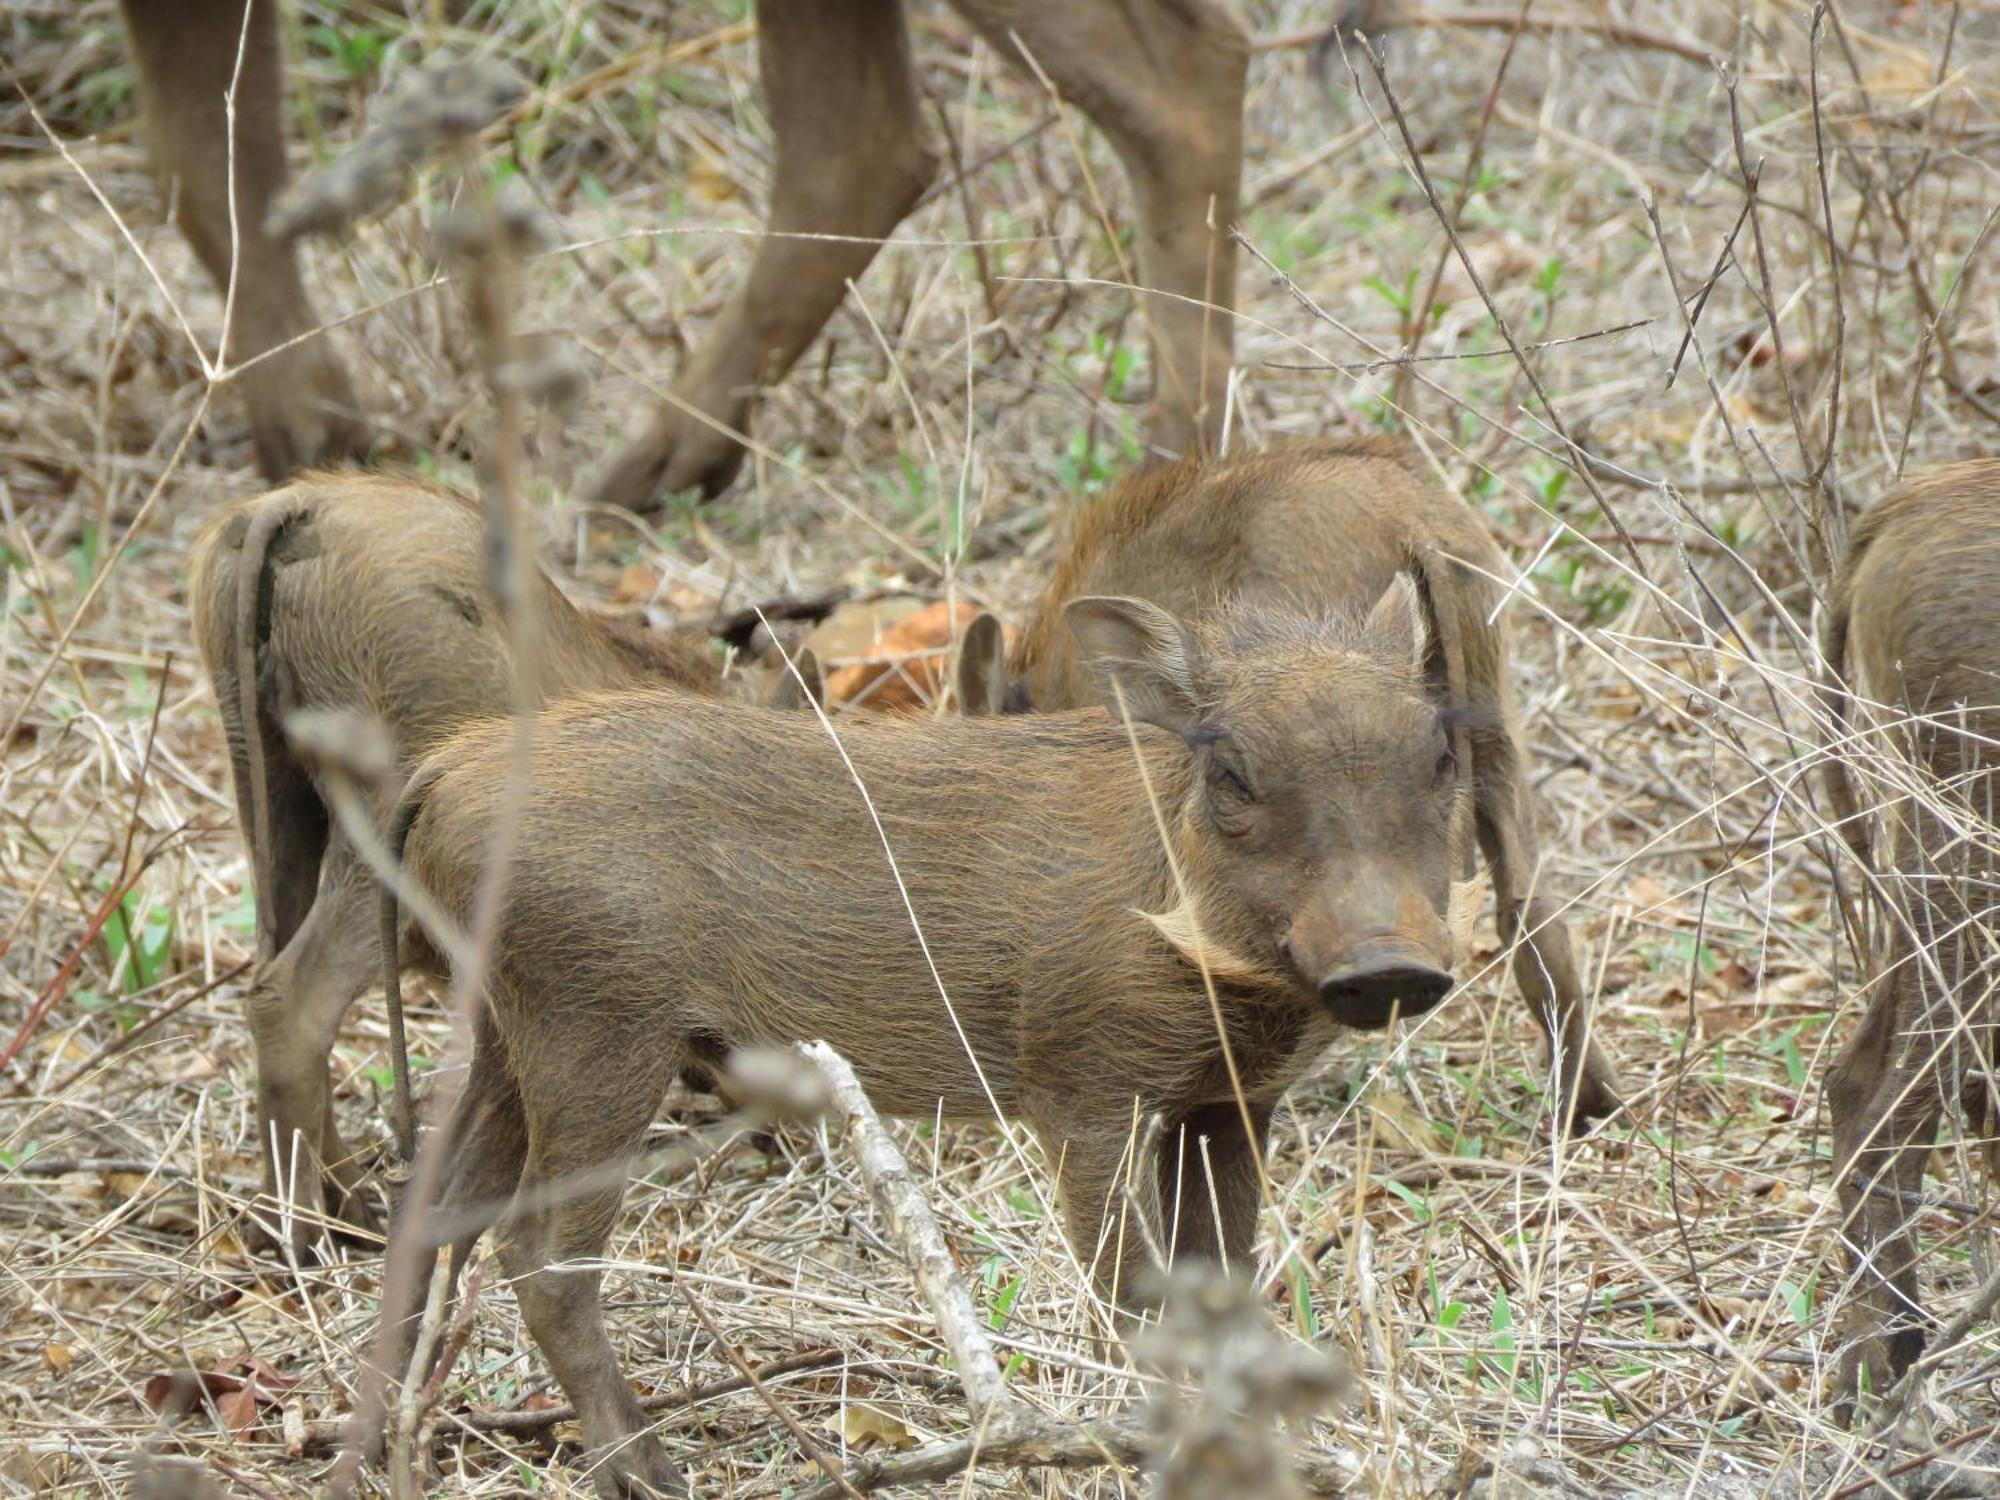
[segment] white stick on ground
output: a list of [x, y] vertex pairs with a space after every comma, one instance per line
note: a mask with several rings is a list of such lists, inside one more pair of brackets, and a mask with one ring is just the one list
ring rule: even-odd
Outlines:
[[[870, 1492], [891, 1485], [941, 1481], [983, 1461], [989, 1467], [1041, 1466], [1071, 1468], [1099, 1465], [1132, 1466], [1160, 1462], [1160, 1412], [1142, 1406], [1119, 1409], [1092, 1421], [1070, 1422], [1041, 1413], [1014, 1399], [1005, 1388], [994, 1348], [936, 1220], [911, 1171], [846, 1059], [824, 1041], [800, 1045], [798, 1052], [827, 1079], [875, 1205], [893, 1231], [958, 1368], [970, 1409], [972, 1431], [904, 1453], [860, 1456], [850, 1460], [838, 1482], [829, 1479], [800, 1490], [797, 1500], [830, 1500], [848, 1491]], [[1310, 1494], [1338, 1495], [1343, 1475], [1327, 1460], [1309, 1460], [1295, 1469]], [[1234, 1492], [1239, 1500], [1262, 1500], [1295, 1494], [1290, 1464], [1273, 1485]], [[1266, 1420], [1262, 1414], [1238, 1413], [1253, 1424]]]
[[983, 1423], [997, 1407], [1010, 1403], [992, 1344], [926, 1199], [847, 1060], [827, 1043], [818, 1041], [800, 1046], [801, 1054], [825, 1075], [854, 1144], [859, 1164], [876, 1206], [891, 1227], [915, 1275], [922, 1297], [934, 1314], [957, 1367], [975, 1423]]

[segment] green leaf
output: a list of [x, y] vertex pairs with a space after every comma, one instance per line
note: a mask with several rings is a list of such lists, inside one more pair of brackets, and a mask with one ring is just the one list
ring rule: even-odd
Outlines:
[[1407, 318], [1413, 305], [1413, 298], [1410, 290], [1396, 287], [1378, 274], [1364, 278], [1363, 285], [1374, 291], [1401, 315]]
[[1392, 1179], [1387, 1179], [1382, 1183], [1386, 1189], [1406, 1203], [1418, 1217], [1419, 1224], [1429, 1224], [1432, 1220], [1431, 1210], [1426, 1200], [1408, 1187]]
[[1004, 1326], [1024, 1284], [1024, 1278], [1017, 1276], [998, 1292], [993, 1299], [988, 1319], [990, 1328], [997, 1332]]

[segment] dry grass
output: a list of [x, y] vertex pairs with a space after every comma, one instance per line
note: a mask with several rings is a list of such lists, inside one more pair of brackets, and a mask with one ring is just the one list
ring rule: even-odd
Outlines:
[[[1830, 846], [1803, 774], [1818, 734], [1811, 632], [1840, 518], [1910, 466], [1978, 455], [1993, 443], [2000, 304], [1984, 232], [1996, 205], [1996, 15], [1990, 6], [1856, 5], [1819, 51], [1818, 93], [1837, 260], [1824, 240], [1807, 5], [1645, 4], [1625, 20], [1734, 62], [1743, 152], [1715, 69], [1588, 32], [1422, 26], [1387, 44], [1390, 79], [1447, 208], [1484, 133], [1461, 242], [1547, 398], [1538, 397], [1416, 183], [1379, 89], [1285, 46], [1255, 64], [1242, 230], [1261, 258], [1243, 273], [1235, 441], [1395, 424], [1484, 512], [1529, 580], [1514, 601], [1521, 693], [1542, 772], [1548, 879], [1568, 895], [1605, 1033], [1633, 1090], [1630, 1114], [1583, 1143], [1552, 1141], [1538, 1102], [1538, 1046], [1490, 943], [1460, 999], [1397, 1038], [1343, 1043], [1282, 1111], [1262, 1250], [1275, 1316], [1352, 1354], [1362, 1394], [1305, 1436], [1367, 1495], [1451, 1494], [1490, 1460], [1558, 1458], [1586, 1492], [1857, 1494], [1872, 1476], [1991, 1494], [1993, 1331], [1981, 1326], [1930, 1382], [1918, 1426], [1873, 1449], [1833, 1427], [1824, 1391], [1842, 1279], [1817, 1080], [1859, 1008], [1855, 962], [1829, 898]], [[207, 341], [221, 306], [160, 216], [136, 149], [113, 9], [24, 1], [0, 17], [0, 49], [20, 89], [0, 101], [1, 722], [18, 725], [0, 760], [0, 1034], [11, 1036], [53, 983], [54, 1008], [0, 1084], [0, 1485], [122, 1492], [136, 1448], [197, 1454], [227, 1489], [279, 1495], [323, 1479], [375, 1304], [376, 1258], [264, 1275], [235, 1237], [256, 1187], [252, 1068], [236, 983], [202, 991], [248, 956], [251, 929], [218, 718], [191, 653], [180, 588], [189, 539], [215, 503], [254, 486], [247, 431], [225, 390], [172, 464], [205, 390], [176, 318], [79, 173], [101, 188]], [[527, 267], [520, 331], [579, 344], [597, 371], [582, 411], [524, 434], [550, 564], [587, 598], [635, 585], [661, 619], [832, 584], [949, 586], [1017, 612], [1044, 574], [1070, 505], [1135, 460], [1135, 405], [1117, 400], [1142, 336], [1066, 136], [1040, 131], [970, 179], [976, 232], [956, 191], [935, 192], [756, 421], [767, 450], [725, 501], [647, 523], [582, 512], [573, 492], [639, 416], [744, 263], [770, 163], [751, 46], [735, 39], [666, 74], [649, 48], [731, 25], [735, 7], [535, 2], [479, 30], [548, 90], [628, 59], [636, 64], [529, 114], [520, 159], [570, 243]], [[860, 1402], [923, 1435], [958, 1432], [965, 1410], [905, 1266], [872, 1220], [847, 1155], [796, 1129], [775, 1150], [632, 1187], [613, 1245], [613, 1335], [644, 1389], [665, 1393], [734, 1375], [666, 1269], [754, 1363], [825, 1348], [839, 1361], [769, 1381], [788, 1411], [837, 1451]], [[1131, 1394], [1052, 1219], [1046, 1165], [981, 1128], [909, 1128], [903, 1141], [994, 1322], [1013, 1388], [1032, 1405], [1083, 1417]], [[399, 457], [463, 484], [488, 412], [457, 299], [433, 287], [419, 203], [308, 255], [315, 293]], [[547, 1380], [495, 1270], [438, 1429], [445, 1485], [485, 1494], [585, 1484], [573, 1460], [491, 1431], [487, 1416], [547, 1405]], [[370, 86], [425, 50], [428, 7], [296, 5], [296, 135], [337, 143]], [[666, 1408], [666, 1438], [707, 1494], [778, 1495], [812, 1477], [801, 1451], [753, 1393]], [[1029, 132], [1049, 106], [936, 7], [917, 18], [924, 81], [970, 163]], [[1972, 1153], [1956, 1142], [1936, 1159], [1924, 1225], [1935, 1305], [1954, 1308], [1993, 1260]], [[284, 1376], [241, 1438], [200, 1409], [169, 1431], [147, 1404], [149, 1377], [255, 1359]], [[379, 1139], [387, 1074], [379, 1006], [359, 1006], [340, 1042], [338, 1106], [349, 1138]], [[1121, 1494], [1133, 1481], [1104, 1473], [977, 1476], [980, 1493]], [[1307, 0], [1251, 0], [1254, 29], [1281, 37], [1322, 20]], [[1421, 364], [1385, 365], [1442, 265]], [[1682, 350], [1685, 319], [1744, 213], [1746, 161], [1760, 192]], [[46, 147], [22, 94], [68, 139], [104, 131], [67, 165]], [[71, 972], [64, 966], [141, 855], [154, 856]], [[1598, 459], [1593, 487], [1563, 462], [1559, 425]], [[1086, 133], [1087, 168], [1124, 204], [1115, 161]], [[1947, 1448], [1975, 1471], [1949, 1482], [1910, 1461]], [[418, 1007], [419, 1049], [440, 1055], [442, 1012]]]

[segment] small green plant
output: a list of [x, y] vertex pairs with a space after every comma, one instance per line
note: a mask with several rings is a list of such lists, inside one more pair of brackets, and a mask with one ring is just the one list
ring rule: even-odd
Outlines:
[[1056, 463], [1063, 489], [1075, 496], [1099, 493], [1112, 478], [1113, 470], [1099, 444], [1094, 441], [1089, 429], [1079, 428], [1072, 436]]
[[1404, 1202], [1417, 1217], [1418, 1223], [1427, 1225], [1432, 1222], [1432, 1210], [1426, 1198], [1400, 1183], [1388, 1178], [1383, 1184], [1392, 1194]]
[[[385, 1095], [394, 1088], [394, 1072], [392, 1063], [384, 1056], [365, 1063], [359, 1074]], [[434, 1064], [429, 1057], [413, 1047], [408, 1056], [408, 1066], [413, 1079], [422, 1073], [430, 1070]]]
[[364, 82], [371, 78], [380, 66], [388, 51], [391, 39], [385, 29], [351, 22], [340, 26], [314, 24], [303, 28], [308, 43], [319, 52], [329, 57], [349, 82]]
[[1137, 351], [1129, 344], [1122, 343], [1114, 347], [1107, 335], [1102, 332], [1093, 332], [1090, 337], [1092, 352], [1105, 367], [1104, 386], [1106, 398], [1114, 402], [1123, 401], [1137, 360]]
[[1416, 301], [1419, 269], [1413, 266], [1407, 275], [1402, 286], [1398, 287], [1379, 274], [1364, 278], [1363, 285], [1375, 292], [1406, 322], [1411, 318]]
[[87, 588], [98, 572], [102, 553], [102, 535], [95, 523], [86, 523], [80, 531], [78, 540], [69, 550], [68, 554], [79, 590]]
[[1437, 1277], [1435, 1263], [1430, 1263], [1425, 1267], [1432, 1310], [1432, 1322], [1437, 1329], [1448, 1332], [1456, 1328], [1463, 1318], [1467, 1309], [1463, 1302], [1444, 1300]]
[[124, 894], [110, 920], [105, 923], [101, 938], [107, 961], [115, 971], [123, 957], [126, 962], [125, 978], [128, 991], [148, 990], [167, 976], [176, 924], [173, 910], [167, 907], [148, 908], [143, 890], [136, 885]]
[[1719, 960], [1713, 948], [1704, 941], [1698, 945], [1692, 933], [1677, 933], [1651, 948], [1648, 961], [1653, 973], [1685, 972], [1691, 960], [1704, 975], [1714, 975], [1719, 967]]
[[1822, 1029], [1828, 1021], [1826, 1017], [1805, 1017], [1793, 1023], [1762, 1044], [1761, 1050], [1767, 1055], [1774, 1055], [1779, 1058], [1784, 1069], [1789, 1087], [1797, 1094], [1806, 1087], [1810, 1071], [1801, 1042], [1802, 1034], [1809, 1028]]
[[1818, 1274], [1817, 1269], [1809, 1274], [1802, 1285], [1795, 1285], [1783, 1278], [1778, 1278], [1777, 1289], [1779, 1297], [1796, 1323], [1803, 1327], [1810, 1326], [1815, 1308]]
[[989, 1327], [997, 1333], [1004, 1328], [1024, 1284], [1024, 1278], [1015, 1275], [995, 1292], [991, 1300], [988, 1318]]
[[71, 994], [71, 1004], [84, 1012], [109, 1011], [121, 1031], [129, 1031], [139, 1022], [140, 1011], [131, 1004], [113, 999], [95, 990], [81, 989]]
[[1287, 1258], [1282, 1272], [1286, 1285], [1295, 1328], [1300, 1335], [1309, 1340], [1317, 1338], [1320, 1332], [1320, 1324], [1311, 1294], [1311, 1279], [1306, 1265], [1298, 1255], [1294, 1254]]
[[1513, 1390], [1524, 1400], [1539, 1401], [1542, 1395], [1540, 1373], [1536, 1362], [1531, 1358], [1523, 1362], [1511, 1303], [1504, 1290], [1496, 1290], [1489, 1326], [1493, 1354], [1473, 1357], [1468, 1366], [1468, 1374], [1479, 1374], [1479, 1366], [1483, 1363], [1489, 1373], [1481, 1375], [1482, 1382], [1494, 1380]]

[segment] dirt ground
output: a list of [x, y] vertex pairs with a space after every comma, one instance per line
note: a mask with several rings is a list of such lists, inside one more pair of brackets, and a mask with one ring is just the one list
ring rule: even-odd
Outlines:
[[[1421, 13], [1382, 45], [1423, 178], [1360, 52], [1314, 47], [1328, 16], [1316, 0], [1244, 0], [1254, 35], [1231, 445], [1334, 431], [1400, 431], [1486, 516], [1523, 578], [1509, 605], [1548, 858], [1630, 1106], [1589, 1139], [1557, 1139], [1543, 1105], [1540, 1046], [1487, 921], [1462, 994], [1421, 1024], [1338, 1044], [1280, 1112], [1258, 1267], [1278, 1327], [1345, 1352], [1361, 1379], [1350, 1399], [1295, 1432], [1358, 1495], [2000, 1493], [2000, 1350], [1985, 1319], [1936, 1367], [1901, 1425], [1878, 1441], [1835, 1425], [1828, 1392], [1844, 1280], [1819, 1086], [1865, 995], [1832, 895], [1838, 859], [1808, 774], [1820, 731], [1814, 635], [1844, 522], [1905, 470], [1992, 452], [2000, 414], [2000, 292], [1990, 240], [2000, 193], [2000, 7], [1869, 0], [1820, 19], [1800, 0], [1537, 4]], [[215, 506], [259, 487], [240, 403], [204, 379], [222, 306], [163, 217], [145, 169], [114, 7], [12, 0], [0, 28], [0, 1046], [24, 1040], [0, 1080], [0, 1490], [124, 1494], [138, 1453], [191, 1456], [224, 1493], [286, 1494], [325, 1482], [376, 1306], [380, 1259], [359, 1253], [280, 1275], [238, 1237], [257, 1190], [252, 1059], [240, 1001], [253, 924], [218, 715], [189, 638], [183, 589], [189, 542]], [[1137, 462], [1148, 361], [1115, 243], [1131, 225], [1124, 181], [1104, 140], [999, 61], [942, 5], [914, 7], [921, 79], [964, 176], [932, 191], [754, 422], [763, 450], [725, 498], [642, 521], [577, 498], [703, 330], [749, 257], [772, 154], [741, 5], [473, 4], [456, 28], [413, 0], [289, 10], [294, 143], [303, 164], [353, 139], [369, 96], [449, 40], [508, 58], [534, 85], [534, 107], [488, 159], [511, 164], [560, 225], [560, 246], [525, 266], [521, 327], [589, 372], [580, 406], [524, 434], [545, 564], [577, 598], [669, 623], [827, 587], [959, 595], [1019, 618], [1077, 507]], [[606, 1281], [613, 1337], [645, 1395], [718, 1384], [736, 1367], [686, 1307], [691, 1294], [753, 1365], [829, 1351], [769, 1390], [830, 1451], [961, 1433], [966, 1409], [922, 1302], [838, 1139], [790, 1127], [773, 1147], [631, 1185]], [[1048, 1164], [986, 1126], [897, 1127], [1024, 1401], [1079, 1418], [1133, 1398], [1051, 1217]], [[433, 174], [400, 206], [306, 252], [310, 285], [393, 460], [466, 489], [491, 415], [458, 299], [436, 276], [427, 230], [447, 187]], [[504, 1430], [556, 1399], [495, 1264], [438, 1418], [440, 1492], [588, 1491], [572, 1429]], [[703, 1495], [783, 1495], [814, 1477], [797, 1442], [754, 1391], [667, 1406], [661, 1434]], [[1954, 1129], [1934, 1157], [1922, 1222], [1931, 1305], [1949, 1318], [1995, 1266], [1976, 1145]], [[370, 1000], [341, 1035], [337, 1108], [348, 1139], [383, 1138], [386, 1021]], [[970, 1493], [1109, 1496], [1139, 1489], [1129, 1472], [978, 1469]], [[160, 1409], [170, 1376], [205, 1371], [213, 1399], [170, 1422]], [[445, 1056], [444, 1011], [416, 1009], [419, 1065]], [[716, 1113], [691, 1095], [657, 1129], [668, 1143]], [[678, 62], [660, 44], [711, 38]]]

